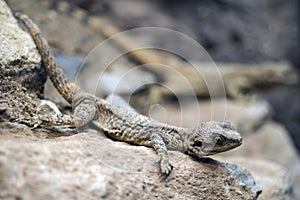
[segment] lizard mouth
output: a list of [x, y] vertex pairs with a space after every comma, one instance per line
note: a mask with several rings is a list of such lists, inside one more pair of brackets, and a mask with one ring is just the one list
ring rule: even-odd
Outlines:
[[207, 153], [207, 155], [211, 155], [219, 153], [233, 149], [241, 145], [243, 143], [240, 141], [235, 143], [224, 145], [225, 146], [220, 146], [216, 145], [212, 147], [212, 149], [206, 151]]

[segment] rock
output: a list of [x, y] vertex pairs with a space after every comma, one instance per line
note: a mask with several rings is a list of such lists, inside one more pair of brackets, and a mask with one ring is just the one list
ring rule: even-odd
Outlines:
[[[26, 89], [30, 92], [32, 96], [42, 96], [43, 92], [43, 87], [40, 86], [44, 84], [46, 77], [45, 73], [41, 67], [41, 58], [37, 50], [34, 42], [31, 37], [29, 33], [21, 29], [8, 6], [6, 5], [5, 1], [1, 0], [0, 3], [0, 42], [1, 40], [0, 49], [0, 63], [1, 69], [0, 73], [5, 76], [9, 73], [10, 79], [7, 81], [16, 81], [22, 85]], [[2, 91], [5, 90], [1, 84], [0, 89]], [[1, 96], [2, 99], [5, 98]]]
[[250, 171], [253, 175], [257, 184], [262, 187], [262, 192], [258, 199], [261, 200], [270, 200], [287, 199], [291, 200], [296, 199], [294, 194], [293, 187], [290, 177], [286, 169], [275, 163], [268, 161], [257, 159], [251, 159], [240, 157], [223, 157], [225, 160], [236, 163], [240, 166]]
[[[113, 141], [92, 130], [67, 137], [55, 137], [49, 138], [43, 129], [36, 129], [29, 138], [29, 134], [23, 135], [24, 132], [32, 132], [27, 126], [8, 123], [1, 123], [0, 140], [1, 144], [0, 151], [0, 199], [20, 198], [25, 199], [101, 199], [207, 199], [256, 199], [260, 191], [249, 172], [233, 164], [218, 161], [208, 158], [197, 161], [188, 156], [178, 152], [170, 152], [171, 161], [174, 165], [174, 171], [170, 180], [164, 181], [159, 178], [159, 169], [156, 163], [157, 157], [153, 149], [140, 146], [133, 146], [126, 143]], [[235, 174], [243, 175], [243, 179]], [[15, 130], [24, 130], [18, 132]], [[34, 135], [40, 136], [34, 138]]]
[[39, 63], [41, 59], [36, 48], [35, 44], [32, 39], [30, 35], [24, 31], [19, 28], [17, 20], [13, 17], [9, 8], [4, 1], [0, 1], [0, 20], [1, 24], [0, 35], [1, 42], [0, 55], [2, 64], [7, 64], [15, 62], [18, 60], [24, 60], [24, 58], [30, 58], [30, 61], [33, 62]]
[[295, 188], [300, 188], [300, 158], [298, 153], [288, 133], [284, 127], [277, 123], [271, 121], [267, 121], [264, 125], [255, 132], [251, 134], [248, 134], [243, 137], [243, 145], [237, 150], [224, 153], [224, 155], [237, 156], [260, 159], [271, 161], [280, 165], [286, 170], [291, 179], [292, 184], [295, 189], [295, 193], [297, 198], [300, 198], [300, 191]]
[[21, 117], [27, 117], [32, 115], [33, 113], [37, 113], [39, 102], [39, 98], [43, 97], [43, 85], [46, 79], [46, 74], [41, 65], [41, 58], [31, 37], [26, 31], [22, 30], [9, 8], [3, 0], [0, 0], [0, 79], [0, 121]]
[[257, 196], [261, 194], [262, 190], [262, 188], [261, 186], [256, 184], [256, 183], [249, 171], [246, 169], [236, 165], [237, 164], [230, 163], [227, 161], [223, 162], [222, 161], [221, 165], [228, 169], [231, 173], [238, 181], [242, 183], [246, 186], [249, 186], [251, 191], [257, 194]]

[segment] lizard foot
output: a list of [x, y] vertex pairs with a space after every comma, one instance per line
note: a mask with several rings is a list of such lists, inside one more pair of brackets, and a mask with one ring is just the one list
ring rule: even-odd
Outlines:
[[168, 177], [171, 173], [173, 168], [173, 166], [169, 163], [168, 159], [162, 158], [160, 160], [160, 167], [162, 174], [162, 176]]
[[[169, 164], [168, 165], [168, 170], [169, 168], [168, 172], [163, 172], [160, 176], [161, 181], [166, 181], [166, 182], [170, 180], [171, 180], [173, 170], [173, 166]], [[161, 170], [162, 172], [162, 169]]]

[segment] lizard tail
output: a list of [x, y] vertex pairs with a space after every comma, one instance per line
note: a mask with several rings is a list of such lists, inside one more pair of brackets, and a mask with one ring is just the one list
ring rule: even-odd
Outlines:
[[22, 22], [29, 31], [32, 37], [36, 44], [40, 54], [42, 58], [44, 68], [46, 69], [48, 76], [49, 74], [50, 79], [55, 87], [64, 98], [71, 104], [74, 97], [78, 92], [79, 94], [79, 88], [77, 88], [75, 84], [69, 81], [60, 67], [59, 67], [51, 50], [46, 39], [44, 37], [42, 33], [35, 23], [26, 15], [22, 13], [18, 12], [14, 13], [14, 14], [17, 19]]

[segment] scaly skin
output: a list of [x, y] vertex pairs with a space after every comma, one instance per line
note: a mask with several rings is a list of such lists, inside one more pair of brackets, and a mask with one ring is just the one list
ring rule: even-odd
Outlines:
[[240, 135], [229, 122], [225, 121], [218, 122], [214, 121], [202, 122], [200, 126], [195, 128], [183, 128], [169, 125], [162, 123], [121, 107], [109, 103], [105, 100], [84, 92], [73, 83], [68, 80], [56, 62], [47, 42], [36, 25], [25, 14], [17, 13], [14, 15], [27, 27], [33, 38], [42, 57], [43, 64], [53, 84], [60, 93], [69, 103], [74, 105], [75, 109], [73, 115], [39, 115], [33, 118], [19, 120], [30, 125], [66, 125], [79, 127], [91, 122], [104, 131], [108, 137], [123, 141], [129, 142], [134, 144], [148, 146], [154, 148], [158, 155], [160, 160], [160, 169], [163, 174], [168, 175], [172, 170], [172, 166], [169, 162], [167, 150], [174, 150], [182, 152], [192, 156], [201, 157], [227, 151], [241, 145], [242, 139]]

